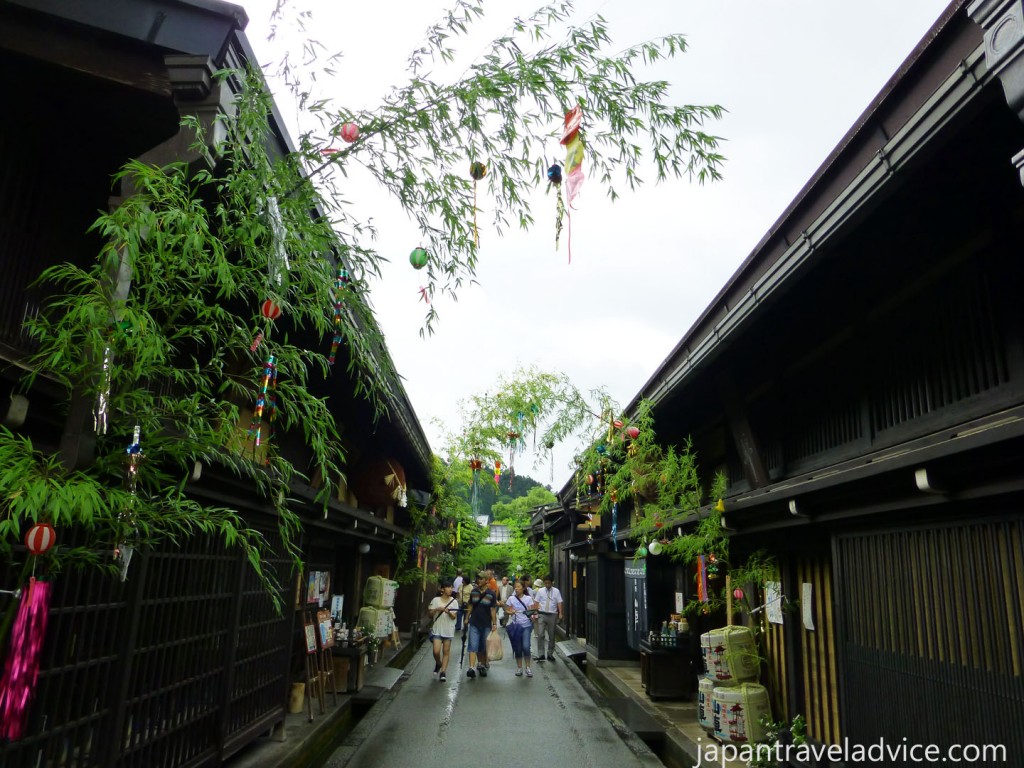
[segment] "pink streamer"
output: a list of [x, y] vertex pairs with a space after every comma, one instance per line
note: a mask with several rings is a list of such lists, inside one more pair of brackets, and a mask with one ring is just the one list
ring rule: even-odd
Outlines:
[[39, 671], [39, 663], [48, 617], [51, 584], [31, 578], [28, 588], [23, 594], [12, 633], [3, 679], [0, 683], [0, 739], [17, 740], [23, 735], [30, 700], [33, 694]]

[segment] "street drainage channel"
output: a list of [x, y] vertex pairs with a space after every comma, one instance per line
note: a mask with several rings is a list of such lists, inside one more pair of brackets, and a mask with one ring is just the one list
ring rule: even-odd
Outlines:
[[[344, 744], [345, 740], [389, 689], [371, 685], [365, 687], [360, 691], [352, 694], [345, 714], [333, 726], [326, 730], [324, 738], [318, 739], [305, 754], [303, 759], [290, 768], [318, 768], [340, 747]], [[416, 653], [417, 647], [409, 642], [384, 666], [397, 670], [404, 670]]]
[[609, 682], [607, 678], [584, 660], [577, 665], [591, 687], [587, 690], [598, 706], [611, 710], [627, 729], [640, 739], [667, 768], [692, 768], [695, 764], [689, 757], [675, 749], [666, 737], [664, 726], [632, 699], [623, 695]]

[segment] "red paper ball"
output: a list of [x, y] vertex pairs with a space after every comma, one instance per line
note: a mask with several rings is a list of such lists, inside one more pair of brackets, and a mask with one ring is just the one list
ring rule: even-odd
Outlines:
[[616, 429], [621, 429], [623, 426], [623, 421], [617, 419], [613, 421], [613, 427]]
[[261, 306], [261, 314], [272, 321], [276, 320], [280, 316], [282, 311], [279, 305], [271, 299], [265, 300]]
[[348, 143], [354, 143], [359, 137], [359, 127], [354, 123], [348, 122], [343, 124], [340, 131], [340, 135], [343, 140]]
[[733, 590], [733, 595], [735, 599], [740, 600], [744, 599], [744, 592], [742, 588], [737, 588]]
[[55, 542], [56, 537], [54, 528], [49, 523], [37, 523], [30, 528], [25, 538], [25, 543], [31, 555], [39, 555], [45, 552], [51, 548]]
[[636, 440], [640, 432], [637, 426], [629, 426], [625, 431], [626, 436], [631, 440]]

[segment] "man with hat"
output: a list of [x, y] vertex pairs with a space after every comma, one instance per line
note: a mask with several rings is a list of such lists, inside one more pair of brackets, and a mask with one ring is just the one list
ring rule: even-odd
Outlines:
[[496, 594], [488, 588], [489, 573], [483, 570], [478, 573], [476, 585], [471, 591], [467, 619], [469, 629], [468, 634], [469, 668], [466, 675], [473, 680], [478, 674], [482, 678], [487, 677], [487, 656], [486, 643], [489, 633], [497, 630], [497, 619], [496, 615], [498, 598]]
[[[533, 597], [539, 610], [537, 629], [538, 641], [538, 650], [537, 661], [554, 660], [555, 631], [557, 623], [563, 620], [563, 599], [559, 590], [553, 586], [553, 579], [551, 575], [546, 575], [543, 580], [537, 579], [534, 583], [535, 588]], [[545, 636], [547, 640], [547, 652], [545, 656]]]

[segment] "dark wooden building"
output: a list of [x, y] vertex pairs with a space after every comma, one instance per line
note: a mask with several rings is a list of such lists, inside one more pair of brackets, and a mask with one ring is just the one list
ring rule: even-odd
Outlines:
[[[767, 629], [768, 673], [777, 716], [806, 715], [811, 738], [824, 744], [877, 743], [1005, 745], [1010, 765], [1024, 757], [1024, 499], [1024, 316], [1021, 312], [1024, 239], [1024, 26], [1020, 2], [954, 1], [633, 400], [652, 400], [658, 439], [677, 444], [691, 436], [703, 472], [725, 471], [729, 479], [725, 518], [734, 554], [764, 548], [779, 561], [783, 594], [811, 612], [812, 630], [797, 610]], [[589, 561], [615, 563], [604, 527]], [[608, 635], [621, 631], [609, 624], [593, 630]]]
[[[247, 19], [241, 7], [216, 0], [107, 0], [85, 4], [52, 0], [1, 0], [0, 5], [0, 70], [6, 74], [0, 129], [0, 375], [2, 421], [48, 452], [63, 446], [73, 461], [89, 461], [81, 424], [63, 418], [68, 393], [43, 377], [24, 395], [18, 388], [25, 359], [33, 351], [22, 322], [37, 313], [44, 298], [33, 283], [43, 269], [58, 262], [91, 263], [101, 249], [98, 236], [86, 232], [98, 212], [116, 204], [111, 177], [131, 158], [158, 165], [191, 160], [188, 136], [178, 131], [183, 117], [192, 115], [208, 127], [233, 98], [232, 83], [211, 77], [216, 70], [241, 68], [256, 61], [243, 32]], [[289, 593], [298, 576], [283, 553], [266, 564], [288, 588], [285, 613], [278, 615], [241, 554], [203, 537], [135, 554], [127, 582], [95, 572], [66, 574], [55, 581], [41, 671], [24, 739], [0, 745], [0, 764], [11, 768], [51, 766], [215, 766], [284, 719], [287, 687], [301, 666], [301, 626]], [[345, 612], [352, 626], [364, 578], [374, 573], [393, 575], [396, 542], [408, 532], [409, 513], [381, 491], [385, 476], [399, 467], [412, 498], [429, 488], [430, 448], [399, 381], [388, 382], [388, 417], [376, 422], [339, 363], [333, 377], [317, 384], [343, 428], [349, 457], [348, 484], [324, 513], [311, 486], [292, 487], [293, 507], [303, 520], [302, 549], [306, 570], [331, 572], [332, 594], [346, 594]], [[240, 482], [207, 469], [188, 487], [197, 500], [230, 505], [272, 536], [276, 526], [271, 508]], [[275, 110], [273, 124], [275, 151], [284, 154], [295, 150]], [[420, 616], [418, 602], [408, 599], [397, 609], [403, 631]], [[0, 562], [0, 589], [14, 589], [19, 574]], [[7, 609], [11, 597], [0, 593], [0, 609]], [[298, 450], [283, 435], [282, 451]]]

